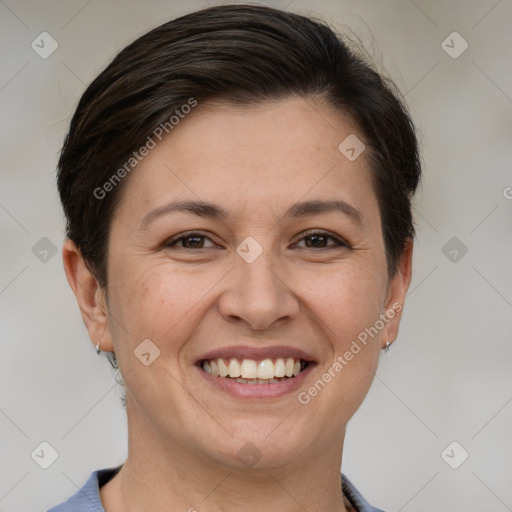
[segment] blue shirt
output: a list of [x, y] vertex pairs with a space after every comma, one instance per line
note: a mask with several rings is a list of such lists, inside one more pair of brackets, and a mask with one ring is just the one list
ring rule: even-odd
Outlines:
[[[100, 499], [99, 488], [115, 476], [122, 466], [98, 470], [93, 472], [83, 487], [72, 496], [65, 502], [50, 509], [46, 512], [105, 512]], [[342, 474], [342, 490], [357, 512], [386, 512], [370, 505], [360, 494], [346, 476]]]

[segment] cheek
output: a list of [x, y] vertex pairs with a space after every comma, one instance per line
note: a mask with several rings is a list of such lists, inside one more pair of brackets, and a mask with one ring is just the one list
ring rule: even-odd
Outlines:
[[346, 423], [359, 407], [371, 386], [378, 363], [380, 352], [380, 333], [372, 330], [381, 312], [382, 301], [378, 298], [383, 294], [377, 272], [365, 271], [347, 264], [345, 268], [317, 280], [316, 284], [303, 292], [310, 302], [308, 305], [314, 313], [314, 320], [328, 340], [330, 356], [324, 362], [316, 380], [310, 387], [303, 390], [302, 399], [314, 403], [318, 411], [324, 409], [333, 411], [333, 406], [338, 413], [326, 417], [319, 413], [325, 428], [336, 432], [340, 422]]
[[312, 283], [301, 287], [300, 294], [310, 310], [314, 313], [316, 319], [332, 342], [333, 347], [336, 352], [344, 351], [346, 346], [361, 332], [373, 325], [378, 318], [382, 308], [384, 292], [382, 281], [375, 269], [367, 269], [357, 264], [347, 263], [342, 265], [335, 270], [318, 274], [313, 277], [311, 273], [305, 272], [302, 277], [297, 276], [296, 282]]
[[[131, 340], [130, 346], [149, 338], [163, 351], [174, 351], [185, 341], [198, 321], [197, 316], [200, 312], [202, 301], [207, 301], [208, 293], [213, 291], [220, 277], [216, 271], [200, 272], [196, 269], [177, 269], [166, 262], [150, 267], [126, 269], [119, 273], [116, 292], [118, 307], [113, 312], [124, 324]], [[176, 343], [169, 343], [175, 339]], [[126, 336], [126, 332], [120, 334]]]

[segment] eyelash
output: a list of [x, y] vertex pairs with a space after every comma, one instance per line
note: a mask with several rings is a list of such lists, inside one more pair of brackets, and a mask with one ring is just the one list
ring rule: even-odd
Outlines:
[[[314, 236], [323, 236], [332, 239], [336, 243], [326, 247], [320, 247], [319, 250], [329, 250], [334, 248], [345, 247], [349, 249], [352, 247], [349, 244], [340, 238], [333, 235], [327, 232], [319, 230], [315, 230], [304, 233], [299, 242], [306, 238]], [[207, 235], [200, 232], [191, 232], [174, 239], [172, 239], [165, 243], [165, 247], [168, 248], [173, 247], [181, 241], [191, 238], [204, 238], [208, 239], [214, 243]], [[197, 249], [208, 249], [212, 247], [201, 247]], [[315, 247], [303, 247], [306, 249], [315, 249]], [[180, 247], [184, 249], [194, 250], [192, 248]]]

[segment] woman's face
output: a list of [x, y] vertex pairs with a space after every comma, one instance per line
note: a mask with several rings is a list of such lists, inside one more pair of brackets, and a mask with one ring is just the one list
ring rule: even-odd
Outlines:
[[[113, 218], [109, 245], [106, 330], [101, 342], [103, 350], [114, 348], [127, 388], [128, 417], [141, 440], [150, 438], [170, 450], [177, 446], [207, 460], [238, 467], [248, 465], [248, 456], [261, 467], [282, 466], [341, 446], [345, 425], [362, 401], [372, 381], [382, 346], [396, 337], [401, 307], [410, 278], [410, 249], [394, 279], [388, 280], [380, 215], [364, 152], [351, 161], [337, 147], [356, 130], [340, 113], [311, 100], [292, 98], [247, 109], [200, 104], [151, 150], [130, 175]], [[207, 373], [200, 363], [206, 359], [214, 372], [217, 357], [237, 360], [250, 381], [258, 370], [262, 376], [282, 374], [287, 358], [310, 361], [304, 371], [294, 378], [278, 378], [276, 382], [251, 384]], [[191, 203], [180, 209], [175, 203]]]

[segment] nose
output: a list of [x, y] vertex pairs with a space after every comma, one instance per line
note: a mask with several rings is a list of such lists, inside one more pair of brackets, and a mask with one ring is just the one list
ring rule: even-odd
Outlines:
[[225, 320], [234, 323], [242, 324], [254, 330], [266, 330], [296, 318], [300, 310], [299, 301], [290, 287], [289, 280], [271, 260], [270, 251], [264, 251], [252, 264], [235, 255], [235, 267], [229, 274], [229, 280], [226, 289], [219, 299], [219, 311]]

